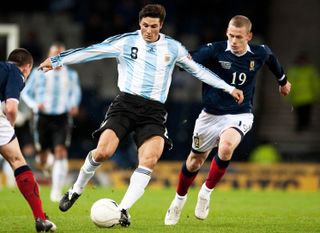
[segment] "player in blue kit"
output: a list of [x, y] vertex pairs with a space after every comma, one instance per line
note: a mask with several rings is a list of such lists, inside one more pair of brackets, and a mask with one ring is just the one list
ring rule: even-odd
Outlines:
[[57, 56], [49, 58], [40, 65], [40, 69], [47, 70], [69, 64], [85, 62], [106, 58], [116, 58], [118, 62], [118, 86], [121, 92], [114, 100], [110, 106], [100, 128], [94, 132], [94, 136], [99, 136], [98, 147], [89, 153], [73, 186], [60, 201], [60, 210], [67, 211], [83, 192], [84, 188], [102, 162], [113, 155], [122, 139], [130, 132], [135, 131], [135, 140], [137, 145], [139, 162], [138, 167], [131, 176], [129, 186], [119, 206], [121, 210], [120, 224], [127, 227], [130, 223], [128, 210], [143, 194], [145, 189], [151, 178], [151, 173], [162, 154], [165, 147], [169, 148], [172, 146], [165, 127], [167, 113], [164, 107], [171, 82], [171, 77], [175, 64], [186, 70], [199, 79], [216, 88], [221, 89], [241, 104], [243, 100], [243, 92], [226, 83], [207, 69], [193, 61], [186, 49], [177, 41], [165, 35], [160, 33], [165, 17], [165, 10], [163, 6], [156, 4], [148, 4], [139, 12], [139, 20], [140, 30], [131, 33], [127, 33], [109, 38], [101, 43], [87, 47], [63, 52]]
[[291, 86], [287, 79], [282, 67], [268, 46], [264, 45], [256, 45], [248, 44], [252, 37], [251, 29], [252, 25], [250, 21], [246, 16], [238, 15], [232, 18], [229, 23], [226, 35], [229, 40], [220, 42], [210, 43], [201, 47], [192, 54], [193, 59], [211, 70], [218, 75], [226, 82], [242, 90], [244, 94], [244, 102], [239, 105], [234, 103], [233, 99], [220, 90], [203, 84], [203, 92], [202, 97], [203, 105], [203, 109], [196, 121], [193, 136], [192, 149], [186, 161], [184, 162], [180, 173], [175, 197], [170, 206], [165, 217], [165, 225], [173, 225], [177, 224], [180, 218], [181, 212], [187, 198], [187, 193], [189, 188], [206, 159], [213, 148], [218, 147], [218, 153], [213, 157], [207, 179], [200, 189], [194, 215], [199, 219], [206, 219], [209, 213], [210, 195], [216, 185], [224, 175], [231, 159], [234, 151], [245, 135], [252, 128], [253, 120], [252, 108], [257, 72], [265, 63], [278, 80], [280, 94], [284, 96], [289, 94]]
[[23, 48], [19, 48], [12, 51], [9, 55], [7, 62], [0, 62], [0, 99], [2, 106], [0, 109], [0, 153], [10, 165], [13, 170], [17, 186], [32, 210], [35, 221], [36, 231], [41, 232], [55, 231], [56, 227], [54, 223], [50, 221], [43, 211], [42, 204], [39, 193], [39, 188], [32, 172], [23, 156], [15, 133], [14, 126], [16, 121], [21, 90], [24, 88], [25, 82], [29, 75], [33, 66], [33, 58], [29, 51]]

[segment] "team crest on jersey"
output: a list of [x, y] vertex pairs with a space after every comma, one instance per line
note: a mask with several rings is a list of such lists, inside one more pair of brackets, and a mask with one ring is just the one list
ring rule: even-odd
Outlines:
[[255, 62], [253, 59], [251, 62], [250, 60], [249, 71], [254, 71], [255, 67]]
[[226, 69], [230, 69], [231, 67], [232, 62], [231, 64], [231, 62], [223, 61], [219, 61], [219, 63], [220, 63], [222, 68]]
[[200, 148], [200, 147], [202, 144], [202, 138], [197, 134], [193, 136], [193, 142], [194, 146], [196, 149]]
[[169, 63], [170, 61], [170, 55], [169, 54], [165, 54], [164, 57], [164, 61], [165, 63]]

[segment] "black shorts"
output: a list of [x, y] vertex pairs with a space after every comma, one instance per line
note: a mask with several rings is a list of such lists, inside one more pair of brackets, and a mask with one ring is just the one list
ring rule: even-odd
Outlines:
[[93, 132], [93, 137], [99, 137], [102, 132], [107, 129], [112, 129], [116, 134], [120, 141], [133, 130], [136, 144], [138, 148], [149, 138], [153, 136], [160, 136], [164, 138], [165, 142], [165, 149], [172, 149], [172, 142], [167, 135], [167, 131], [165, 124], [167, 116], [167, 112], [162, 103], [155, 101], [146, 99], [142, 97], [125, 93], [120, 93], [110, 105], [104, 120], [101, 124], [100, 128]]
[[63, 145], [67, 147], [70, 145], [71, 135], [71, 122], [67, 113], [59, 115], [51, 115], [39, 113], [37, 117], [36, 124], [35, 141], [40, 144], [41, 150], [52, 149], [57, 145]]

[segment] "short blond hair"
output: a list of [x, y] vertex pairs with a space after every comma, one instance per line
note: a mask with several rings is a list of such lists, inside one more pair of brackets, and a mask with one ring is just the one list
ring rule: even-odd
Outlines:
[[249, 18], [245, 16], [241, 15], [237, 15], [235, 16], [229, 21], [229, 25], [228, 26], [232, 25], [236, 27], [246, 27], [249, 33], [250, 31], [251, 33], [252, 25], [252, 24]]

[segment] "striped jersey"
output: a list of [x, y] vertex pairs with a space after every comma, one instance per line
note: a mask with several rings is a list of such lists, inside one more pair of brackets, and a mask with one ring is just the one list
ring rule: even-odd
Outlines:
[[279, 85], [286, 85], [286, 77], [281, 65], [268, 46], [264, 45], [248, 45], [246, 54], [239, 56], [232, 53], [228, 41], [222, 41], [220, 42], [210, 43], [202, 46], [196, 51], [191, 54], [194, 60], [207, 67], [218, 75], [227, 83], [243, 91], [244, 96], [244, 100], [242, 104], [236, 103], [232, 97], [217, 89], [213, 88], [209, 85], [203, 84], [202, 98], [204, 110], [209, 113], [217, 115], [232, 114], [236, 114], [252, 112], [253, 98], [255, 89], [256, 77], [258, 72], [265, 63], [277, 79]]
[[45, 108], [44, 110], [41, 110], [42, 113], [52, 115], [58, 115], [66, 113], [73, 107], [78, 107], [80, 103], [81, 97], [81, 91], [78, 73], [74, 70], [69, 67], [61, 67], [63, 68], [50, 71], [45, 73], [42, 71], [35, 69], [32, 71], [21, 94], [21, 96], [25, 103], [36, 113], [38, 112], [38, 104], [44, 104]]
[[166, 101], [171, 82], [173, 69], [176, 64], [190, 73], [202, 81], [207, 83], [212, 86], [222, 89], [226, 92], [231, 93], [235, 88], [227, 84], [216, 75], [206, 68], [193, 61], [185, 47], [179, 42], [161, 33], [158, 41], [151, 43], [147, 43], [142, 36], [140, 30], [111, 37], [100, 43], [84, 48], [66, 50], [58, 55], [50, 58], [53, 68], [69, 64], [82, 63], [105, 58], [116, 58], [118, 63], [118, 86], [121, 92], [132, 94], [163, 103]]

